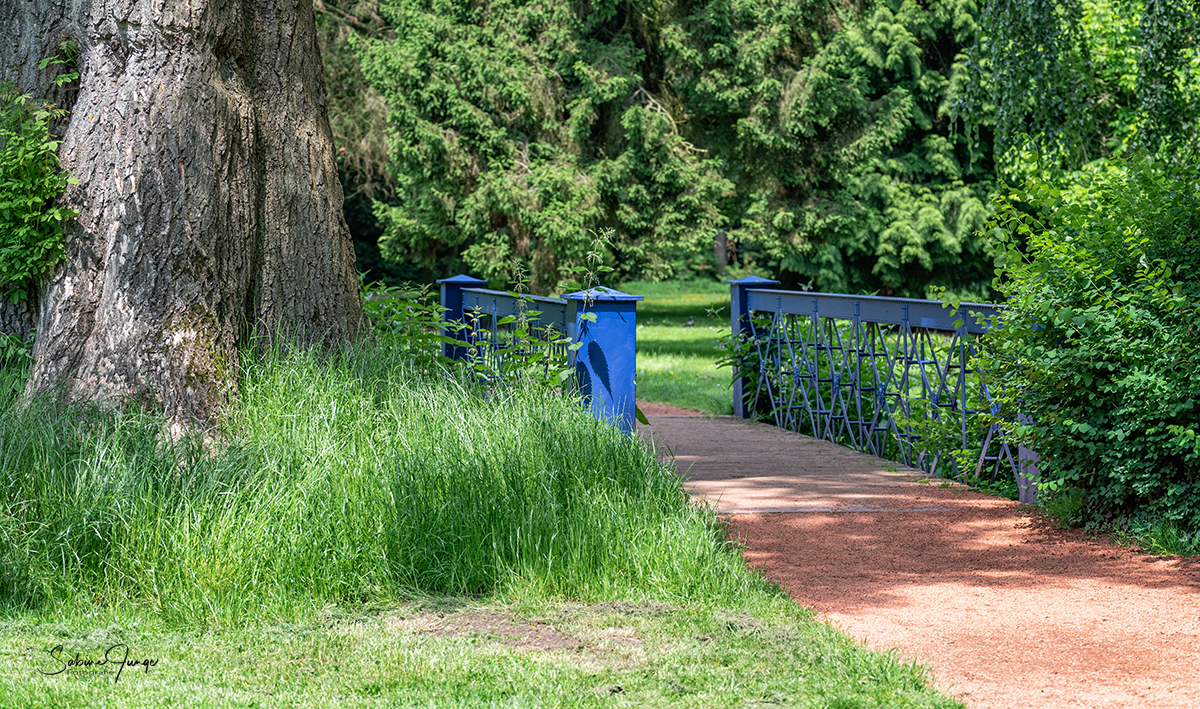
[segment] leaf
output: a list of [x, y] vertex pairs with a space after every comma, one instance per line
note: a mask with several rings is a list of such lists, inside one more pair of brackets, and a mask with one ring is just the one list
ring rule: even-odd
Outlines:
[[635, 416], [638, 422], [644, 425], [649, 426], [651, 425], [645, 415], [640, 408], [635, 405]]

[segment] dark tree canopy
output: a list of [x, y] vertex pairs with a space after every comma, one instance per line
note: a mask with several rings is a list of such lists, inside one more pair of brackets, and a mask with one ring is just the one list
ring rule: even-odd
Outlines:
[[525, 263], [540, 290], [553, 289], [566, 270], [581, 263], [593, 231], [610, 226], [616, 235], [610, 256], [622, 276], [671, 276], [709, 269], [714, 237], [724, 236], [737, 260], [830, 290], [878, 291], [923, 295], [930, 284], [979, 290], [989, 274], [975, 231], [988, 214], [991, 149], [972, 144], [949, 115], [964, 47], [974, 40], [975, 5], [967, 0], [944, 0], [922, 5], [889, 0], [867, 0], [837, 7], [813, 0], [714, 2], [475, 3], [464, 0], [380, 0], [378, 15], [389, 23], [395, 38], [377, 36], [358, 43], [364, 75], [387, 102], [397, 195], [378, 204], [384, 254], [396, 260], [417, 260], [433, 271], [460, 264], [499, 283], [510, 277], [514, 260]]

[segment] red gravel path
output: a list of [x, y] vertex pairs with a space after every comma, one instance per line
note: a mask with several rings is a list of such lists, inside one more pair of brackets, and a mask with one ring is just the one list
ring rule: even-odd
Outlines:
[[729, 516], [733, 533], [745, 541], [747, 559], [834, 625], [878, 648], [898, 648], [902, 655], [929, 664], [938, 686], [975, 708], [1046, 707], [1200, 707], [1200, 565], [1194, 561], [1144, 556], [1077, 532], [1060, 530], [1031, 508], [962, 488], [920, 482], [921, 473], [766, 425], [729, 418], [706, 418], [656, 410], [642, 434], [670, 448], [689, 488]]

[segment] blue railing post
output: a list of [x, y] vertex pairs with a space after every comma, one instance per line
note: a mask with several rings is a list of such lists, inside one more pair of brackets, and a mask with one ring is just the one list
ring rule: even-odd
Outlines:
[[[601, 287], [564, 295], [572, 307], [573, 340], [581, 345], [574, 353], [575, 383], [597, 418], [618, 427], [630, 436], [634, 431], [636, 399], [635, 379], [636, 373], [636, 303], [644, 298]], [[587, 312], [595, 315], [594, 321], [583, 317]]]
[[[1019, 500], [1021, 503], [1033, 505], [1037, 504], [1038, 484], [1041, 478], [1040, 471], [1040, 455], [1034, 451], [1023, 446], [1018, 446], [1017, 479]], [[1027, 425], [1032, 423], [1032, 418], [1024, 414], [1018, 414], [1017, 418], [1018, 424]]]
[[[731, 287], [730, 309], [731, 330], [735, 340], [742, 334], [749, 335], [751, 331], [747, 298], [749, 288], [775, 288], [781, 282], [756, 276], [749, 276], [739, 279], [725, 281]], [[734, 415], [743, 418], [748, 418], [750, 414], [745, 405], [745, 393], [752, 385], [749, 379], [744, 377], [736, 377], [733, 381], [733, 395]]]
[[[443, 309], [442, 323], [459, 322], [464, 322], [464, 314], [462, 300], [462, 289], [467, 288], [479, 288], [488, 284], [484, 280], [461, 274], [450, 278], [440, 279], [436, 282], [440, 285], [440, 303]], [[456, 360], [466, 359], [468, 343], [463, 341], [447, 327], [443, 327], [443, 335], [456, 338], [462, 344], [458, 345], [447, 343], [443, 345], [443, 352], [446, 357]]]

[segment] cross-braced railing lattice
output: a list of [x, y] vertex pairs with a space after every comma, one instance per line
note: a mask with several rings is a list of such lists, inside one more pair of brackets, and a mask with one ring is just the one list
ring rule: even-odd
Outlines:
[[[1001, 427], [988, 417], [996, 411], [988, 386], [971, 366], [977, 338], [999, 311], [993, 304], [962, 303], [957, 310], [944, 308], [942, 303], [910, 299], [784, 291], [734, 285], [732, 309], [746, 349], [742, 367], [740, 414], [756, 413], [773, 419], [776, 425], [947, 477], [994, 483], [1003, 472], [1020, 479], [1021, 467], [1018, 452], [1005, 441]], [[760, 280], [753, 285], [772, 285]]]

